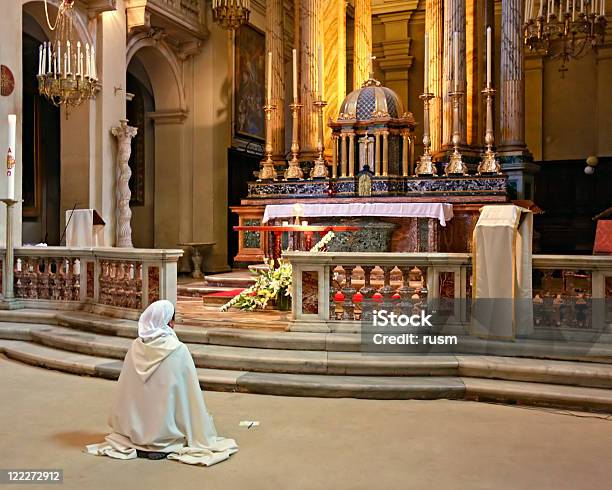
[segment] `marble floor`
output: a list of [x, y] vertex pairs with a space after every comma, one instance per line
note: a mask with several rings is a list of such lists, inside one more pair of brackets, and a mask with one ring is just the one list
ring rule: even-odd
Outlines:
[[[207, 392], [205, 397], [220, 434], [237, 439], [241, 450], [228, 461], [209, 468], [193, 467], [169, 461], [120, 461], [87, 455], [80, 451], [84, 444], [101, 441], [108, 429], [106, 421], [115, 385], [114, 381], [70, 375], [21, 364], [0, 356], [0, 390], [3, 400], [0, 404], [0, 459], [3, 468], [64, 469], [64, 489], [92, 490], [157, 489], [270, 489], [295, 490], [308, 489], [503, 489], [607, 489], [612, 478], [610, 422], [601, 415], [512, 407], [461, 401], [393, 401], [305, 398]], [[258, 420], [262, 425], [251, 429], [239, 427], [240, 420]]]

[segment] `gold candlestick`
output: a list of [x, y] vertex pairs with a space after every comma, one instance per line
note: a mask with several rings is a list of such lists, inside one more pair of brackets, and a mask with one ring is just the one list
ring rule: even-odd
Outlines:
[[430, 126], [429, 109], [430, 100], [434, 97], [434, 93], [427, 92], [420, 95], [419, 98], [424, 102], [424, 125], [423, 140], [424, 152], [415, 171], [416, 176], [436, 176], [436, 169], [431, 157], [430, 148], [431, 144], [429, 130]]
[[272, 113], [277, 107], [268, 102], [263, 108], [265, 113], [266, 125], [265, 157], [261, 162], [262, 167], [259, 173], [259, 180], [276, 180], [277, 175], [272, 158], [273, 147], [272, 146], [271, 123]]
[[302, 106], [295, 99], [293, 104], [290, 104], [290, 108], [292, 113], [293, 126], [292, 127], [292, 143], [291, 148], [292, 158], [288, 163], [288, 167], [285, 173], [285, 179], [303, 179], [303, 173], [300, 167], [298, 158], [299, 154], [298, 127], [299, 112]]
[[480, 92], [486, 97], [486, 105], [487, 109], [486, 116], [486, 124], [485, 141], [486, 149], [477, 170], [478, 175], [487, 174], [501, 174], [501, 167], [493, 150], [494, 138], [493, 115], [493, 97], [496, 91], [491, 87], [487, 87]]
[[462, 157], [459, 151], [460, 138], [459, 121], [460, 98], [465, 94], [459, 91], [455, 91], [448, 94], [452, 98], [453, 106], [453, 132], [452, 139], [454, 150], [451, 156], [448, 164], [445, 170], [445, 175], [468, 175], [468, 170], [466, 164], [462, 161]]
[[314, 179], [317, 178], [328, 178], [328, 170], [326, 165], [326, 161], [324, 157], [324, 138], [323, 115], [324, 108], [327, 104], [327, 102], [320, 99], [314, 102], [315, 107], [316, 106], [318, 114], [318, 137], [317, 146], [318, 156], [310, 173], [310, 177]]

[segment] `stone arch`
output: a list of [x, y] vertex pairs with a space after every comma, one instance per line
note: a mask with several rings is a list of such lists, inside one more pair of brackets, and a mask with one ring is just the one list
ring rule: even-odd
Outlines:
[[[53, 33], [49, 28], [46, 21], [44, 7], [44, 0], [22, 0], [22, 7], [30, 16], [34, 18], [49, 39], [53, 39]], [[74, 25], [76, 29], [76, 37], [83, 43], [88, 43], [92, 46], [95, 45], [94, 38], [91, 34], [87, 26], [87, 16], [83, 14], [75, 7]], [[57, 16], [59, 5], [61, 0], [47, 0], [49, 11], [49, 16], [52, 23]]]
[[[128, 39], [126, 58], [126, 67], [136, 54], [146, 70], [151, 82], [156, 102], [156, 111], [174, 111], [183, 113], [187, 112], [185, 91], [182, 81], [182, 73], [180, 63], [176, 55], [163, 39], [163, 35], [159, 32], [144, 32], [133, 35]], [[168, 69], [173, 77], [167, 77]]]

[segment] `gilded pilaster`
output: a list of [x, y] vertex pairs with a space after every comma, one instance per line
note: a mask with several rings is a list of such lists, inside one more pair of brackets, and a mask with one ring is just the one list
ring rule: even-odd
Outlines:
[[[453, 33], [458, 31], [459, 47], [459, 91], [466, 93], [466, 5], [465, 0], [444, 0], [444, 18], [443, 85], [443, 124], [442, 145], [447, 148], [452, 147], [453, 124], [452, 119], [453, 110], [451, 98], [448, 94], [454, 91], [453, 68]], [[464, 145], [466, 141], [466, 103], [460, 105], [459, 120], [459, 137], [460, 145]]]
[[369, 77], [371, 63], [372, 49], [372, 15], [371, 0], [354, 0], [355, 15], [353, 69], [353, 88], [357, 90]]
[[284, 45], [283, 18], [283, 5], [282, 0], [267, 0], [266, 5], [266, 52], [272, 52], [272, 57], [271, 104], [276, 106], [276, 110], [272, 112], [271, 123], [271, 141], [274, 160], [284, 160], [285, 148], [285, 121], [284, 100], [285, 88], [284, 65], [283, 49]]
[[509, 151], [520, 151], [525, 148], [524, 117], [524, 57], [522, 37], [522, 3], [518, 0], [503, 0], [502, 5], [500, 79], [500, 152]]
[[434, 94], [434, 98], [430, 99], [430, 132], [431, 150], [433, 154], [441, 150], [442, 143], [442, 100], [443, 72], [442, 68], [443, 64], [443, 45], [442, 41], [444, 33], [443, 24], [443, 0], [428, 0], [426, 3], [426, 11], [425, 30], [428, 34], [429, 38], [429, 92]]
[[[340, 106], [346, 95], [346, 5], [344, 0], [326, 0], [322, 5], [323, 13], [322, 24], [324, 43], [324, 99], [328, 102], [324, 114], [324, 122], [338, 117]], [[330, 132], [325, 130], [325, 147], [330, 149]]]
[[300, 0], [300, 46], [299, 50], [300, 56], [300, 79], [299, 90], [300, 102], [303, 106], [300, 117], [300, 143], [302, 150], [301, 154], [304, 160], [314, 160], [317, 148], [318, 115], [314, 103], [317, 99], [318, 65], [317, 54], [318, 46], [323, 44], [322, 35], [321, 0]]

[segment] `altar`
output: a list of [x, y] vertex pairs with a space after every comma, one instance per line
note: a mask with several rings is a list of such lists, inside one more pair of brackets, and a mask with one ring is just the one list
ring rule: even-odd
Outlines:
[[412, 113], [405, 110], [397, 94], [371, 77], [362, 87], [350, 93], [341, 105], [338, 117], [328, 123], [331, 134], [331, 152], [325, 152], [322, 118], [319, 114], [318, 157], [298, 159], [299, 146], [295, 130], [291, 158], [283, 172], [276, 172], [279, 165], [271, 160], [271, 145], [267, 145], [258, 180], [248, 183], [248, 191], [238, 206], [229, 209], [238, 215], [240, 231], [236, 263], [260, 262], [270, 248], [266, 236], [249, 229], [266, 224], [276, 226], [294, 217], [293, 207], [301, 206], [301, 217], [308, 218], [308, 224], [326, 226], [335, 225], [356, 226], [358, 231], [340, 234], [326, 247], [330, 251], [370, 252], [471, 252], [472, 236], [482, 205], [509, 202], [506, 176], [499, 171], [499, 165], [477, 166], [476, 161], [462, 162], [457, 147], [450, 162], [434, 161], [428, 147], [428, 121], [425, 113], [425, 151], [419, 162], [415, 161], [415, 121]]

